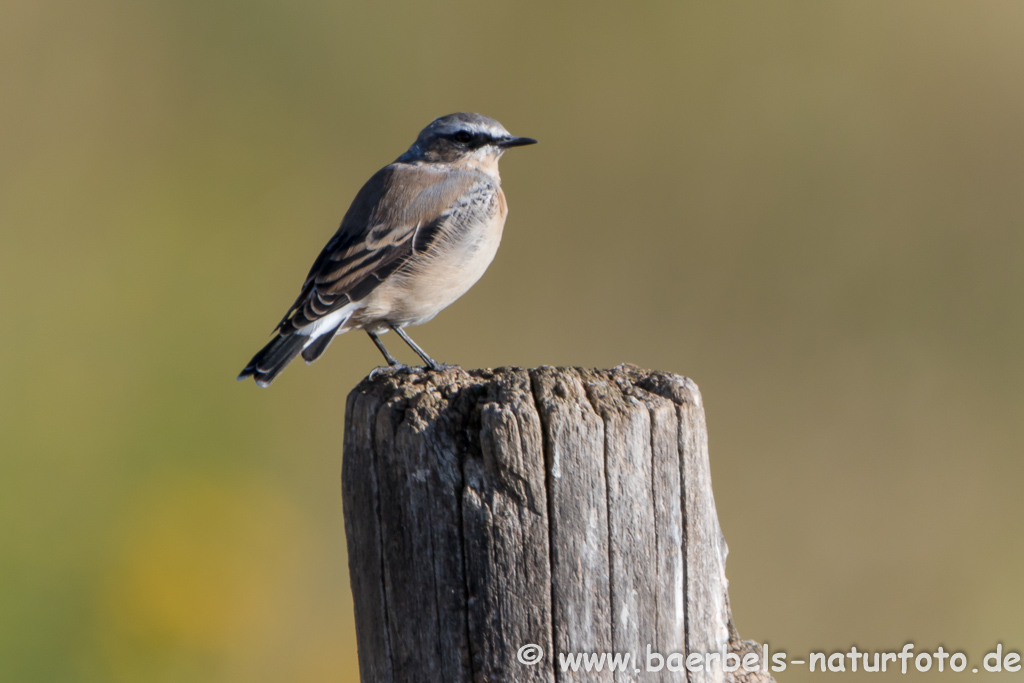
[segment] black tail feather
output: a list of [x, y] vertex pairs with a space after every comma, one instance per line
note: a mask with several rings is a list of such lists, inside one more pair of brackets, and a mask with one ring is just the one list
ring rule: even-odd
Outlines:
[[279, 336], [270, 341], [267, 345], [256, 354], [236, 379], [241, 380], [251, 376], [260, 387], [268, 387], [280, 373], [302, 350], [305, 343], [309, 341], [308, 337], [296, 334], [291, 334], [286, 336]]
[[301, 355], [307, 364], [310, 364], [322, 355], [333, 339], [340, 325], [321, 335], [301, 351]]

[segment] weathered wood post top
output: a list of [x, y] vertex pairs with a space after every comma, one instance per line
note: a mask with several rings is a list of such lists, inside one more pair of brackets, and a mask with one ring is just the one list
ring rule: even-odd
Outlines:
[[[761, 648], [739, 641], [730, 615], [725, 572], [726, 550], [712, 496], [703, 405], [695, 383], [677, 375], [621, 365], [609, 371], [562, 368], [382, 372], [361, 382], [348, 397], [344, 440], [343, 499], [362, 682], [573, 681], [771, 681], [761, 665], [730, 671], [730, 663]], [[706, 668], [682, 667], [687, 656], [699, 653]]]

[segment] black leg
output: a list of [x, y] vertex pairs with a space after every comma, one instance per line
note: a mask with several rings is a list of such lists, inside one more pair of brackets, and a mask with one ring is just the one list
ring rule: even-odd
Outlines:
[[385, 358], [388, 365], [393, 367], [403, 365], [390, 354], [379, 338], [378, 335], [367, 330], [367, 333], [380, 352], [382, 353]]
[[432, 359], [399, 327], [391, 326], [391, 329], [395, 331], [425, 363], [428, 368], [437, 371], [442, 370], [443, 366]]

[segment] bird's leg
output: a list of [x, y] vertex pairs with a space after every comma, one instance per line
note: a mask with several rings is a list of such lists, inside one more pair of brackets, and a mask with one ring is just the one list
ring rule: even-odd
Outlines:
[[388, 366], [399, 369], [408, 368], [392, 356], [383, 344], [379, 337], [376, 333], [366, 330], [367, 333], [380, 352], [382, 353], [386, 360]]
[[397, 333], [424, 362], [429, 369], [436, 371], [440, 371], [451, 367], [446, 364], [439, 364], [430, 357], [407, 335], [402, 328], [391, 325], [391, 329]]

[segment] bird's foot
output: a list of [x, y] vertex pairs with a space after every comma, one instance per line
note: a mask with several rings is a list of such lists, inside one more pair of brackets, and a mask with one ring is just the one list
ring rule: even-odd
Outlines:
[[395, 363], [394, 364], [375, 367], [370, 373], [368, 378], [372, 380], [381, 375], [392, 376], [403, 372], [412, 373], [420, 372], [422, 370], [417, 367], [413, 367], [400, 363]]
[[452, 369], [461, 368], [461, 366], [444, 363], [440, 363], [434, 362], [434, 363], [426, 366], [426, 370], [427, 369], [434, 371], [440, 372]]

